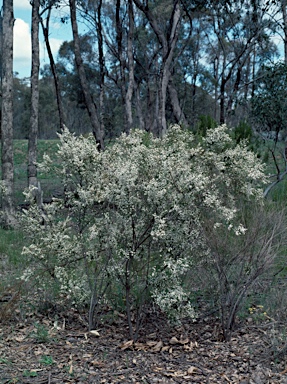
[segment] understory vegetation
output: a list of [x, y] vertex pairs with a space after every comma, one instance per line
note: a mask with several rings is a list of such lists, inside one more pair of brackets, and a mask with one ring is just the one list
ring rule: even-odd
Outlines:
[[[116, 314], [125, 314], [130, 339], [136, 340], [150, 310], [165, 316], [171, 324], [177, 324], [187, 318], [195, 322], [204, 316], [215, 316], [220, 322], [222, 340], [229, 340], [235, 328], [242, 320], [256, 316], [256, 321], [285, 318], [286, 277], [285, 246], [286, 211], [281, 199], [264, 199], [263, 191], [268, 183], [268, 167], [253, 149], [245, 126], [240, 130], [231, 131], [225, 125], [209, 128], [196, 134], [176, 126], [170, 127], [165, 137], [159, 139], [141, 130], [135, 130], [129, 135], [124, 134], [103, 152], [99, 152], [93, 136], [76, 136], [66, 129], [59, 135], [58, 150], [53, 143], [39, 166], [40, 177], [49, 175], [60, 182], [52, 199], [44, 198], [44, 205], [35, 203], [33, 190], [25, 190], [26, 202], [19, 213], [20, 230], [3, 231], [2, 242], [3, 263], [0, 288], [2, 297], [8, 294], [10, 298], [2, 309], [2, 319], [20, 312], [23, 317], [31, 305], [34, 310], [54, 308], [77, 308], [85, 311], [87, 326], [91, 330], [103, 325]], [[5, 246], [6, 242], [16, 247], [17, 256], [10, 246]]]

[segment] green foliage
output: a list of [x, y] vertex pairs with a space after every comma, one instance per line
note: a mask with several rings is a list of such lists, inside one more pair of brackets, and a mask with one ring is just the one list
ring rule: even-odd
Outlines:
[[257, 84], [257, 90], [256, 94], [251, 101], [252, 113], [261, 130], [274, 131], [278, 134], [282, 130], [286, 131], [287, 111], [287, 69], [285, 63], [280, 62], [270, 66], [264, 66], [259, 74], [258, 73], [259, 80]]
[[[28, 140], [14, 140], [14, 166], [15, 178], [14, 187], [15, 185], [14, 201], [16, 206], [24, 202], [23, 191], [27, 185], [27, 172], [28, 160], [27, 156], [28, 146]], [[58, 191], [61, 192], [62, 188], [61, 184], [61, 180], [55, 176], [48, 173], [42, 172], [39, 177], [44, 195], [44, 199], [50, 199], [53, 194]], [[44, 154], [46, 154], [54, 158], [56, 153], [58, 149], [59, 140], [38, 140], [37, 151], [37, 161], [42, 162]], [[1, 174], [1, 168], [0, 170], [0, 176]]]
[[38, 323], [35, 323], [35, 331], [34, 331], [31, 333], [31, 337], [38, 343], [49, 343], [51, 340], [48, 329], [42, 324]]
[[234, 134], [234, 138], [236, 142], [237, 143], [238, 143], [243, 140], [246, 140], [248, 144], [249, 143], [250, 143], [252, 136], [253, 132], [251, 127], [245, 120], [241, 120], [239, 124], [235, 127], [233, 132]]
[[209, 115], [200, 115], [195, 129], [196, 134], [202, 137], [205, 137], [208, 129], [216, 128], [218, 125], [218, 123]]
[[27, 369], [23, 371], [23, 376], [26, 377], [36, 377], [38, 376], [37, 372], [32, 370], [27, 370]]
[[24, 236], [22, 232], [16, 229], [6, 230], [0, 228], [0, 254], [2, 258], [6, 257], [9, 259], [9, 263], [13, 265], [13, 266], [17, 266], [21, 261], [21, 254], [22, 248], [25, 242]]
[[0, 364], [10, 364], [10, 361], [8, 359], [4, 358], [0, 358]]
[[47, 355], [43, 355], [40, 360], [39, 362], [42, 364], [47, 365], [53, 365], [55, 363], [52, 356]]

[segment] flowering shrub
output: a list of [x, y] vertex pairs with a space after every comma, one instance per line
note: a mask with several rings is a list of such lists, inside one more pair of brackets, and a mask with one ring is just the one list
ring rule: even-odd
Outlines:
[[[205, 225], [212, 223], [214, 232], [224, 228], [234, 236], [244, 235], [246, 229], [238, 214], [239, 205], [243, 199], [262, 199], [262, 192], [260, 186], [265, 179], [263, 166], [253, 153], [244, 144], [235, 145], [230, 136], [227, 127], [223, 125], [207, 131], [205, 137], [199, 142], [191, 133], [176, 126], [171, 127], [165, 137], [159, 139], [137, 129], [128, 136], [124, 134], [106, 152], [98, 152], [93, 136], [77, 137], [65, 129], [60, 136], [58, 155], [62, 168], [51, 170], [59, 173], [63, 180], [64, 196], [41, 208], [33, 205], [23, 213], [23, 225], [31, 239], [31, 244], [22, 250], [30, 263], [22, 278], [28, 278], [36, 273], [45, 282], [44, 276], [48, 275], [58, 282], [60, 290], [78, 302], [90, 299], [89, 327], [94, 326], [96, 310], [99, 304], [106, 302], [111, 303], [117, 295], [124, 299], [131, 336], [135, 336], [131, 312], [137, 313], [136, 332], [140, 326], [146, 303], [152, 301], [174, 320], [184, 316], [196, 317], [189, 299], [190, 293], [185, 287], [184, 281], [195, 263], [212, 258], [206, 237]], [[53, 163], [47, 156], [41, 167], [47, 170]]]

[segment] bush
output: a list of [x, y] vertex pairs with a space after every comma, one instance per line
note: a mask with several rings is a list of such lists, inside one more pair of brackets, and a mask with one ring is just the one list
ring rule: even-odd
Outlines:
[[[239, 213], [245, 201], [262, 201], [262, 192], [260, 186], [265, 179], [263, 166], [252, 152], [248, 150], [244, 143], [235, 144], [226, 126], [206, 130], [206, 136], [198, 141], [192, 133], [183, 130], [178, 126], [172, 126], [161, 140], [136, 129], [127, 137], [124, 133], [106, 152], [99, 152], [93, 137], [77, 137], [65, 129], [61, 135], [58, 156], [62, 165], [54, 171], [59, 173], [63, 181], [64, 197], [40, 208], [32, 203], [23, 215], [23, 225], [31, 243], [23, 249], [28, 265], [22, 279], [38, 279], [38, 283], [47, 288], [56, 284], [60, 293], [67, 295], [76, 303], [89, 303], [89, 327], [93, 328], [97, 321], [97, 315], [101, 305], [124, 302], [131, 337], [136, 338], [143, 319], [145, 306], [152, 302], [168, 315], [173, 322], [187, 316], [195, 319], [195, 312], [191, 302], [191, 295], [186, 280], [195, 266], [202, 262], [213, 264], [214, 258], [209, 235], [220, 236], [224, 233], [231, 238], [242, 237], [247, 230]], [[47, 158], [41, 167], [47, 171], [52, 165], [51, 159]], [[27, 198], [31, 197], [31, 191], [26, 191]], [[135, 325], [132, 320], [135, 313]]]
[[243, 120], [241, 120], [239, 124], [234, 128], [234, 132], [233, 132], [236, 143], [238, 143], [243, 140], [246, 140], [247, 143], [250, 144], [253, 134], [251, 126], [245, 121]]
[[208, 129], [212, 129], [217, 127], [218, 125], [218, 123], [209, 115], [200, 115], [195, 127], [195, 133], [200, 136], [205, 137]]

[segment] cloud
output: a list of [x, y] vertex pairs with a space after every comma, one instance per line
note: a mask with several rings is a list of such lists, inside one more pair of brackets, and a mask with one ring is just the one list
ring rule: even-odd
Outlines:
[[28, 9], [31, 10], [31, 6], [29, 0], [14, 0], [14, 8]]
[[[30, 25], [20, 18], [16, 18], [14, 26], [14, 45], [13, 49], [14, 61], [13, 70], [19, 73], [19, 76], [22, 77], [30, 76], [31, 66], [31, 36]], [[40, 34], [39, 38], [40, 48], [40, 65], [49, 64], [49, 60], [42, 32], [40, 27]], [[50, 44], [55, 61], [57, 58], [57, 54], [60, 47], [64, 40], [50, 37]]]
[[50, 43], [53, 54], [56, 56], [56, 54], [57, 54], [60, 47], [64, 41], [65, 40], [53, 38], [50, 38]]
[[[58, 51], [60, 47], [64, 40], [60, 39], [52, 38], [50, 36], [49, 40], [54, 59], [56, 62], [57, 58]], [[46, 47], [44, 40], [42, 44], [40, 44], [40, 51], [41, 65], [45, 64], [49, 64], [49, 59]]]
[[27, 62], [31, 60], [31, 39], [30, 28], [29, 24], [22, 20], [17, 18], [14, 25], [14, 60], [19, 61]]

